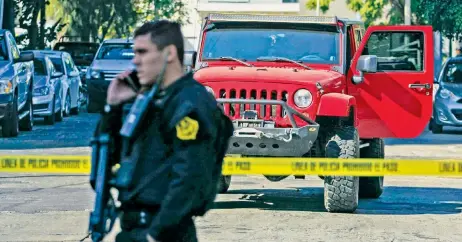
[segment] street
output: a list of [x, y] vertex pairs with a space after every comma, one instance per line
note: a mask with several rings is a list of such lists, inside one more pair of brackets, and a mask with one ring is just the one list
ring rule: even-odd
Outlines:
[[[462, 180], [455, 178], [427, 177], [385, 177], [385, 192], [380, 199], [373, 200], [361, 200], [356, 214], [332, 214], [324, 211], [322, 180], [312, 175], [305, 180], [295, 180], [292, 176], [280, 182], [270, 182], [262, 176], [242, 176], [233, 178], [229, 193], [220, 195], [217, 199], [216, 207], [203, 218], [196, 218], [199, 241], [459, 241], [462, 236], [462, 199]], [[87, 236], [88, 218], [92, 205], [94, 195], [89, 185], [87, 176], [28, 174], [10, 174], [2, 173], [0, 181], [0, 225], [3, 229], [0, 233], [0, 241], [77, 241]], [[90, 153], [88, 144], [98, 117], [94, 114], [80, 113], [52, 126], [47, 126], [37, 121], [33, 132], [23, 132], [16, 138], [0, 138], [0, 154], [54, 154], [85, 155]], [[451, 129], [443, 134], [434, 135], [426, 130], [418, 139], [408, 140], [387, 140], [386, 154], [388, 158], [449, 158], [460, 159], [462, 155], [462, 130]], [[117, 223], [113, 232], [107, 237], [107, 241], [113, 241], [114, 233], [118, 230]]]

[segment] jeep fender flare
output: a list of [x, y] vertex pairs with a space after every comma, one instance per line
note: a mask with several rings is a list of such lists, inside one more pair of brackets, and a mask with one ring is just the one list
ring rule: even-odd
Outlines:
[[344, 94], [338, 93], [329, 93], [321, 96], [317, 112], [317, 116], [332, 117], [344, 117], [349, 118], [347, 117], [353, 118], [355, 128], [358, 124], [357, 112], [356, 105], [356, 99], [352, 96]]

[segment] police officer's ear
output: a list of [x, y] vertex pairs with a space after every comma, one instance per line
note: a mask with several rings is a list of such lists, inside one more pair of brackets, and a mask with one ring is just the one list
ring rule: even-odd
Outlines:
[[178, 54], [176, 47], [173, 45], [169, 45], [165, 47], [163, 51], [163, 56], [167, 58], [168, 63], [172, 63], [173, 62], [177, 59], [178, 59]]

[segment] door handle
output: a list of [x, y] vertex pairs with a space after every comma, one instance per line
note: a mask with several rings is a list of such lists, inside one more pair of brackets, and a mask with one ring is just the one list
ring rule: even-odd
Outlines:
[[431, 85], [428, 83], [424, 84], [409, 84], [409, 88], [414, 89], [422, 88], [429, 89], [431, 88]]

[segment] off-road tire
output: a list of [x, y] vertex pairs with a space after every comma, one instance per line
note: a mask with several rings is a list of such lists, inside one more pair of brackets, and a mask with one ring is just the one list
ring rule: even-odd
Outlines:
[[[383, 187], [384, 177], [380, 176], [381, 177], [360, 177], [359, 186], [360, 184], [359, 193], [359, 198], [378, 198], [382, 195], [383, 191]], [[384, 159], [385, 154], [384, 150], [385, 148], [383, 139], [373, 139], [366, 142], [369, 142], [369, 146], [365, 147], [360, 150], [360, 158]]]
[[227, 192], [230, 186], [231, 182], [231, 175], [227, 175], [227, 176], [222, 175], [219, 180], [217, 186], [218, 186], [217, 190], [219, 194], [225, 193]]
[[20, 119], [19, 125], [19, 129], [22, 131], [31, 131], [33, 130], [34, 122], [33, 113], [32, 96], [32, 92], [29, 92], [29, 96], [27, 101], [25, 109], [28, 109], [29, 113], [28, 115], [21, 120]]
[[13, 104], [12, 104], [10, 112], [12, 113], [12, 118], [10, 119], [7, 118], [3, 120], [2, 129], [2, 136], [5, 137], [17, 137], [19, 133], [19, 123], [18, 108], [17, 104], [18, 100], [18, 96], [15, 92], [14, 99]]
[[[352, 213], [358, 208], [359, 188], [359, 177], [345, 176], [324, 176], [324, 203], [325, 207], [328, 212], [343, 213]], [[359, 136], [355, 127], [351, 126], [346, 126], [344, 127], [338, 127], [332, 128], [332, 131], [327, 133], [327, 142], [325, 148], [325, 154], [327, 158], [331, 158], [350, 159], [359, 158]]]

